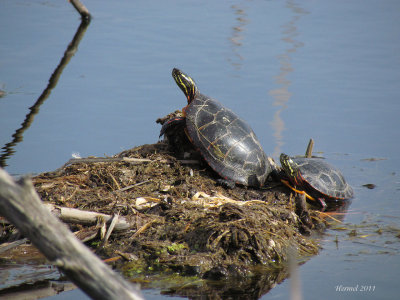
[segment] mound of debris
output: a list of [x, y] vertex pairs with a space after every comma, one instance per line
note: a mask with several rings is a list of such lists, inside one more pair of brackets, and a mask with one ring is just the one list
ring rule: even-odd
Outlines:
[[[309, 209], [282, 184], [270, 178], [262, 189], [237, 186], [230, 188], [217, 184], [218, 175], [212, 171], [193, 148], [182, 130], [163, 141], [153, 144], [140, 146], [120, 153], [112, 157], [101, 158], [95, 157], [72, 159], [57, 171], [40, 174], [33, 178], [34, 185], [42, 200], [67, 223], [80, 239], [129, 277], [145, 286], [160, 282], [169, 287], [169, 292], [175, 293], [178, 287], [180, 295], [191, 294], [199, 288], [199, 279], [211, 279], [207, 281], [201, 280], [202, 290], [214, 290], [216, 285], [218, 293], [225, 289], [243, 290], [245, 285], [251, 289], [258, 285], [255, 295], [262, 295], [276, 283], [287, 277], [288, 248], [304, 261], [319, 251], [318, 244], [309, 234], [324, 227], [324, 222], [319, 212]], [[186, 283], [187, 278], [193, 278], [190, 284]], [[215, 284], [223, 280], [224, 284]]]
[[217, 175], [199, 160], [178, 160], [166, 142], [160, 142], [156, 144], [139, 146], [109, 158], [74, 159], [66, 166], [54, 172], [40, 174], [33, 179], [35, 186], [43, 201], [60, 206], [112, 215], [117, 213], [129, 220], [129, 229], [113, 234], [107, 247], [101, 249], [112, 249], [107, 253], [133, 253], [143, 269], [169, 269], [204, 276], [217, 267], [223, 273], [228, 273], [232, 266], [244, 267], [282, 262], [287, 260], [286, 249], [290, 244], [298, 249], [301, 255], [311, 255], [317, 253], [318, 247], [313, 241], [303, 234], [305, 226], [296, 213], [295, 205], [287, 189], [277, 183], [271, 181], [267, 187], [262, 189], [255, 189], [236, 186], [232, 190], [216, 184]]

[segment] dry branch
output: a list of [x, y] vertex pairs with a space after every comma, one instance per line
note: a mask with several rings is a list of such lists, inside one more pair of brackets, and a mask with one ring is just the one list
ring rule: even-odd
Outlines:
[[112, 217], [111, 223], [109, 227], [102, 243], [103, 246], [107, 244], [108, 240], [118, 221], [119, 217], [119, 215], [117, 214]]
[[23, 239], [8, 243], [3, 243], [5, 244], [0, 245], [0, 253], [2, 253], [26, 243], [28, 239], [24, 238]]
[[87, 8], [78, 0], [70, 0], [71, 3], [81, 16], [83, 20], [90, 20], [91, 16]]
[[133, 285], [124, 280], [122, 277], [115, 273], [97, 257], [72, 234], [68, 229], [65, 224], [62, 223], [44, 207], [32, 184], [31, 180], [24, 178], [16, 182], [4, 170], [0, 168], [0, 214], [4, 216], [19, 229], [19, 231], [31, 241], [41, 252], [87, 294], [94, 299], [143, 299]]
[[[96, 224], [99, 218], [103, 218], [106, 223], [111, 221], [113, 217], [109, 215], [96, 212], [86, 211], [81, 210], [72, 208], [62, 207], [53, 204], [47, 203], [43, 205], [48, 209], [61, 220], [66, 223], [75, 223], [83, 225], [92, 225]], [[135, 224], [132, 224], [123, 217], [119, 216], [114, 228], [115, 231], [122, 231], [130, 228]]]

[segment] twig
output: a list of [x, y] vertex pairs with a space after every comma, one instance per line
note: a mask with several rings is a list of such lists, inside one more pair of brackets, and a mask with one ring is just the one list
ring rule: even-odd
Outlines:
[[[45, 203], [44, 206], [60, 219], [64, 222], [69, 223], [75, 223], [85, 225], [95, 225], [99, 217], [105, 220], [105, 222], [112, 222], [112, 216], [96, 212], [79, 210], [79, 209], [57, 206], [53, 204], [49, 203]], [[131, 228], [135, 224], [132, 224], [123, 217], [119, 217], [114, 229], [117, 231], [121, 231], [126, 230]]]
[[91, 16], [87, 8], [78, 0], [69, 0], [74, 7], [80, 14], [83, 20], [90, 21], [91, 17]]
[[117, 190], [121, 189], [121, 187], [118, 182], [112, 174], [113, 173], [109, 173], [109, 174], [117, 188]]
[[113, 215], [111, 223], [108, 229], [103, 241], [102, 246], [104, 246], [106, 245], [108, 240], [118, 221], [119, 216], [118, 212], [117, 214]]
[[1, 245], [0, 246], [0, 253], [2, 253], [18, 246], [26, 243], [28, 239], [26, 238], [19, 240], [9, 243], [5, 243]]
[[314, 144], [314, 140], [311, 138], [307, 147], [305, 155], [307, 158], [311, 158], [312, 156], [313, 148]]
[[141, 182], [131, 185], [125, 187], [115, 191], [116, 192], [120, 192], [125, 191], [130, 189], [144, 184], [148, 182], [150, 182], [150, 180], [146, 180], [142, 182]]
[[133, 234], [133, 237], [135, 237], [139, 235], [150, 227], [151, 227], [151, 225], [157, 222], [157, 220], [153, 220], [145, 224], [140, 228]]

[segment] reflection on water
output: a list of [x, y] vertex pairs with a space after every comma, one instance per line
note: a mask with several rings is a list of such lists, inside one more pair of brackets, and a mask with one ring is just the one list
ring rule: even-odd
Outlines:
[[[162, 289], [162, 293], [169, 296], [178, 296], [187, 297], [191, 299], [258, 299], [267, 293], [278, 284], [284, 281], [288, 276], [288, 272], [287, 267], [273, 269], [260, 266], [257, 271], [250, 276], [243, 276], [231, 277], [219, 280], [200, 280], [188, 277], [180, 279], [182, 281], [178, 284], [175, 284], [173, 278], [165, 280]], [[160, 284], [149, 282], [150, 285], [154, 284], [156, 288], [160, 288]], [[237, 267], [232, 265], [232, 269]]]
[[12, 141], [8, 143], [1, 149], [0, 162], [0, 167], [5, 168], [7, 165], [6, 160], [10, 158], [15, 152], [14, 148], [17, 144], [23, 140], [23, 135], [25, 130], [29, 128], [33, 121], [35, 116], [39, 113], [40, 107], [50, 95], [52, 90], [56, 85], [65, 67], [69, 62], [72, 57], [76, 52], [79, 44], [90, 22], [88, 19], [83, 19], [83, 20], [77, 30], [73, 39], [66, 50], [62, 59], [50, 78], [47, 86], [34, 104], [34, 105], [29, 108], [29, 112], [26, 116], [20, 128], [18, 128], [12, 136]]
[[[337, 297], [334, 287], [339, 284], [366, 283], [377, 284], [379, 292], [367, 294], [375, 298], [393, 298], [397, 289], [395, 278], [399, 268], [398, 252], [389, 248], [400, 249], [398, 232], [391, 234], [392, 227], [397, 230], [399, 222], [398, 200], [399, 196], [399, 124], [398, 120], [399, 72], [399, 1], [352, 1], [343, 2], [339, 5], [331, 1], [296, 2], [262, 1], [244, 1], [222, 5], [217, 1], [204, 5], [193, 2], [178, 3], [158, 1], [150, 5], [146, 2], [116, 2], [96, 1], [96, 12], [85, 52], [81, 44], [82, 57], [75, 56], [67, 71], [50, 96], [60, 92], [61, 100], [68, 99], [69, 89], [83, 73], [87, 80], [80, 89], [77, 85], [74, 93], [86, 101], [80, 116], [88, 116], [87, 120], [72, 128], [66, 126], [43, 132], [43, 128], [49, 128], [54, 119], [46, 119], [45, 113], [54, 114], [60, 111], [69, 120], [77, 116], [73, 104], [67, 112], [62, 101], [48, 101], [40, 107], [40, 115], [28, 130], [19, 125], [25, 120], [34, 119], [27, 108], [37, 101], [44, 88], [43, 84], [49, 77], [61, 57], [56, 58], [47, 75], [43, 63], [28, 63], [35, 60], [32, 49], [23, 50], [19, 45], [29, 38], [27, 27], [43, 30], [39, 39], [33, 42], [55, 45], [57, 41], [42, 37], [51, 36], [46, 15], [60, 15], [58, 5], [48, 5], [34, 1], [6, 1], [2, 7], [3, 22], [9, 26], [0, 48], [1, 60], [0, 96], [1, 111], [6, 118], [0, 116], [2, 139], [0, 158], [0, 164], [8, 163], [10, 172], [21, 173], [54, 168], [48, 157], [42, 158], [43, 149], [51, 148], [55, 137], [60, 136], [59, 149], [69, 148], [50, 158], [59, 165], [73, 151], [94, 155], [98, 152], [116, 153], [120, 147], [125, 148], [152, 141], [159, 128], [149, 125], [167, 109], [161, 105], [154, 105], [154, 99], [175, 99], [167, 73], [171, 65], [188, 65], [208, 75], [210, 66], [218, 68], [220, 77], [249, 73], [256, 78], [266, 77], [275, 79], [273, 87], [268, 83], [269, 93], [275, 105], [271, 114], [264, 119], [272, 122], [274, 137], [260, 130], [256, 132], [263, 140], [276, 142], [267, 152], [277, 157], [290, 140], [300, 133], [298, 140], [303, 142], [312, 135], [328, 157], [345, 172], [357, 193], [345, 221], [361, 225], [354, 228], [358, 236], [352, 237], [340, 228], [324, 236], [324, 248], [319, 255], [300, 268], [304, 295], [325, 294], [327, 299]], [[307, 100], [294, 96], [308, 93], [309, 82], [316, 83], [312, 95], [324, 95], [314, 113], [309, 110]], [[273, 289], [265, 299], [285, 299], [288, 286], [287, 281]], [[93, 136], [87, 144], [87, 134], [79, 136], [69, 134], [92, 123]], [[35, 69], [36, 74], [45, 76], [41, 83], [31, 81], [29, 69]], [[110, 120], [107, 135], [96, 134], [94, 130], [103, 131], [103, 119]], [[249, 100], [259, 96], [259, 90], [249, 88], [245, 93]], [[387, 161], [367, 162], [359, 160], [366, 157], [388, 157]], [[124, 106], [119, 110], [110, 110], [110, 95], [115, 95], [113, 106]], [[302, 120], [317, 115], [314, 128]], [[56, 29], [60, 33], [66, 31], [66, 23], [60, 22]], [[377, 187], [371, 190], [361, 187], [364, 183], [374, 183]], [[93, 106], [98, 103], [96, 118], [90, 118]], [[280, 66], [271, 71], [270, 57]], [[295, 76], [301, 70], [307, 72], [307, 78]], [[17, 104], [31, 102], [21, 111]], [[26, 13], [36, 18], [26, 18], [24, 6], [30, 7]], [[82, 62], [94, 68], [81, 69]], [[154, 78], [151, 84], [140, 78]], [[77, 140], [70, 150], [69, 144], [72, 139]], [[102, 142], [104, 136], [110, 136], [110, 141]], [[58, 53], [62, 54], [66, 47], [62, 45]], [[365, 230], [364, 223], [371, 224], [369, 230]], [[321, 280], [315, 286], [315, 274]], [[14, 16], [7, 19], [5, 11]], [[109, 93], [103, 91], [104, 82]], [[113, 58], [102, 61], [103, 56]], [[365, 293], [357, 297], [368, 297]], [[4, 105], [14, 101], [13, 105]]]
[[242, 46], [243, 34], [244, 28], [248, 22], [246, 18], [246, 14], [244, 10], [236, 5], [232, 5], [231, 8], [233, 9], [236, 16], [236, 25], [232, 29], [232, 35], [229, 39], [231, 42], [231, 46], [233, 54], [233, 57], [228, 59], [232, 66], [237, 70], [241, 68], [243, 58], [239, 51], [239, 47]]
[[278, 157], [281, 152], [281, 147], [283, 144], [283, 139], [282, 134], [285, 128], [285, 124], [281, 117], [281, 112], [286, 108], [286, 104], [290, 99], [292, 94], [289, 92], [290, 80], [287, 79], [289, 73], [294, 71], [291, 61], [291, 55], [304, 45], [304, 43], [295, 39], [299, 35], [296, 24], [303, 15], [307, 14], [309, 13], [291, 1], [287, 1], [286, 7], [290, 9], [293, 15], [290, 21], [282, 25], [282, 36], [281, 40], [288, 44], [288, 48], [281, 54], [277, 56], [280, 66], [280, 72], [275, 77], [275, 82], [279, 87], [276, 89], [270, 90], [269, 93], [274, 99], [274, 105], [279, 107], [275, 113], [271, 124], [274, 130], [274, 136], [276, 140], [276, 145], [274, 149], [273, 156]]

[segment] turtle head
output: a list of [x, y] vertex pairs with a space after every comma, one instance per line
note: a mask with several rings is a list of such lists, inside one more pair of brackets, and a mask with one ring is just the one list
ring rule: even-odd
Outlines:
[[193, 79], [175, 67], [172, 72], [172, 76], [174, 79], [177, 85], [178, 85], [185, 95], [189, 103], [194, 99], [196, 95], [198, 90], [196, 85]]
[[295, 181], [299, 174], [299, 168], [296, 162], [295, 162], [287, 155], [283, 153], [280, 155], [280, 159], [281, 165], [285, 173], [290, 179], [291, 181]]

